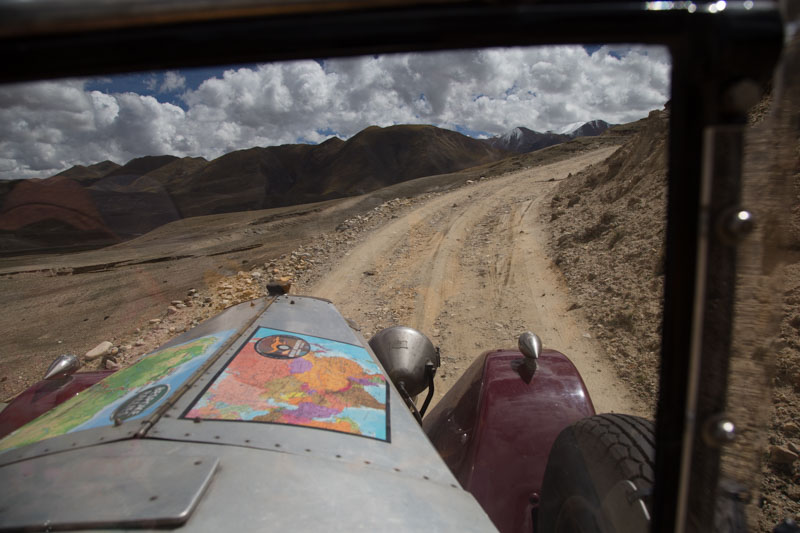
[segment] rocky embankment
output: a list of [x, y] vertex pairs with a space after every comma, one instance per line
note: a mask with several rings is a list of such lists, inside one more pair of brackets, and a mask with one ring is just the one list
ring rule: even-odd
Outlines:
[[[543, 214], [551, 230], [550, 253], [567, 279], [573, 301], [572, 312], [583, 312], [590, 322], [593, 335], [599, 340], [622, 381], [628, 384], [653, 414], [658, 391], [658, 368], [660, 344], [666, 201], [666, 157], [668, 116], [666, 112], [652, 112], [638, 135], [608, 159], [562, 182], [551, 198], [549, 211]], [[752, 495], [751, 526], [767, 532], [786, 517], [800, 521], [800, 337], [800, 261], [795, 251], [800, 245], [789, 243], [781, 251], [782, 272], [773, 274], [783, 280], [783, 293], [776, 298], [777, 309], [771, 309], [780, 324], [768, 358], [759, 361], [757, 377], [766, 376], [770, 381], [764, 393], [760, 378], [744, 384], [751, 395], [772, 399], [771, 408], [762, 413], [756, 405], [749, 405], [750, 423], [737, 446], [747, 450], [750, 464], [746, 469], [751, 476], [756, 474], [753, 463], [760, 460], [762, 475], [760, 496]], [[800, 208], [795, 207], [792, 228], [794, 243], [800, 243]], [[800, 205], [800, 174], [795, 173], [792, 194], [795, 206]], [[794, 146], [795, 162], [800, 154], [800, 142]], [[747, 353], [744, 358], [755, 358], [756, 354]], [[776, 172], [771, 166], [761, 172]], [[766, 103], [759, 111], [766, 114]]]
[[574, 302], [572, 310], [580, 309], [590, 321], [594, 336], [600, 340], [619, 375], [652, 411], [656, 406], [663, 273], [662, 269], [666, 208], [666, 137], [668, 118], [667, 112], [655, 111], [644, 122], [642, 132], [606, 160], [561, 183], [551, 198], [549, 212], [544, 215], [552, 234], [549, 244], [551, 256], [567, 278]]

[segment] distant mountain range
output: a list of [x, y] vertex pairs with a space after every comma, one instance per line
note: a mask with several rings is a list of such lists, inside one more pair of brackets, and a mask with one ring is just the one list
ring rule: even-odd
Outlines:
[[499, 138], [477, 140], [453, 131], [425, 125], [402, 125], [383, 128], [371, 126], [345, 141], [334, 137], [318, 145], [301, 144], [251, 148], [228, 153], [214, 160], [166, 155], [139, 157], [122, 166], [108, 160], [87, 166], [78, 165], [48, 178], [0, 182], [0, 253], [17, 253], [45, 248], [97, 247], [120, 242], [145, 233], [168, 222], [188, 217], [301, 204], [360, 194], [419, 177], [449, 173], [560, 143], [578, 136], [599, 134], [610, 126], [601, 120], [579, 125], [568, 134], [540, 133], [520, 127]]
[[558, 133], [550, 131], [541, 133], [524, 127], [518, 127], [500, 136], [490, 138], [483, 141], [491, 147], [511, 151], [517, 153], [526, 153], [568, 141], [576, 137], [593, 136], [599, 135], [613, 125], [601, 120], [595, 120], [588, 122], [571, 124]]
[[287, 145], [236, 151], [212, 160], [164, 155], [137, 158], [121, 166], [108, 160], [89, 166], [76, 166], [49, 178], [0, 182], [0, 252], [12, 252], [37, 248], [81, 245], [91, 247], [120, 242], [180, 218], [229, 212], [261, 209], [313, 202], [359, 194], [420, 177], [448, 173], [505, 158], [509, 153], [453, 131], [422, 125], [401, 125], [384, 128], [369, 127], [346, 141], [334, 137], [318, 145]]

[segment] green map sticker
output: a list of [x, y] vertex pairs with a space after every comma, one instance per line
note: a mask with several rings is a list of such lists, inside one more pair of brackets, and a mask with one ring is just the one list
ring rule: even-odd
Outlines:
[[133, 365], [111, 375], [59, 405], [12, 433], [0, 441], [0, 451], [7, 450], [76, 431], [113, 425], [115, 417], [123, 421], [149, 416], [168, 396], [167, 392], [177, 390], [211, 355], [215, 353], [235, 331], [229, 330], [202, 337], [146, 355]]
[[353, 434], [388, 441], [388, 385], [380, 367], [363, 347], [320, 338], [262, 327], [258, 329], [192, 406], [184, 413], [183, 418], [262, 422], [312, 427]]

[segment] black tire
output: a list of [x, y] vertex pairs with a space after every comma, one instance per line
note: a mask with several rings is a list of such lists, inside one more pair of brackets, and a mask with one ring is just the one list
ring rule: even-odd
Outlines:
[[[654, 474], [655, 443], [654, 425], [651, 421], [630, 415], [604, 414], [583, 419], [562, 430], [551, 449], [542, 484], [540, 504], [537, 513], [537, 533], [597, 532], [612, 533], [614, 520], [602, 506], [611, 491], [621, 482], [628, 480], [636, 487], [624, 500], [641, 500], [649, 513]], [[621, 513], [627, 511], [624, 505], [615, 507]], [[643, 514], [639, 514], [634, 523], [641, 523]], [[626, 529], [630, 530], [633, 523], [627, 522]], [[650, 529], [646, 523], [642, 533]]]

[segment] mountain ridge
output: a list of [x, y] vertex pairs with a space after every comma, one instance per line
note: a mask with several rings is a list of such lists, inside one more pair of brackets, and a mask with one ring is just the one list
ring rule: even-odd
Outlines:
[[[502, 159], [512, 154], [456, 132], [427, 125], [397, 125], [384, 128], [373, 126], [363, 130], [346, 141], [333, 137], [318, 145], [298, 144], [251, 148], [231, 152], [210, 161], [200, 158], [160, 155], [135, 158], [122, 165], [109, 161], [87, 166], [78, 165], [43, 180], [23, 180], [0, 190], [0, 251], [60, 246], [73, 241], [83, 233], [91, 233], [93, 246], [124, 241], [180, 218], [309, 203], [360, 194], [419, 177], [452, 172]], [[30, 240], [33, 233], [24, 229], [44, 223], [49, 229], [38, 243]], [[92, 205], [92, 217], [76, 217], [87, 210]], [[73, 228], [76, 220], [82, 221], [79, 228]]]

